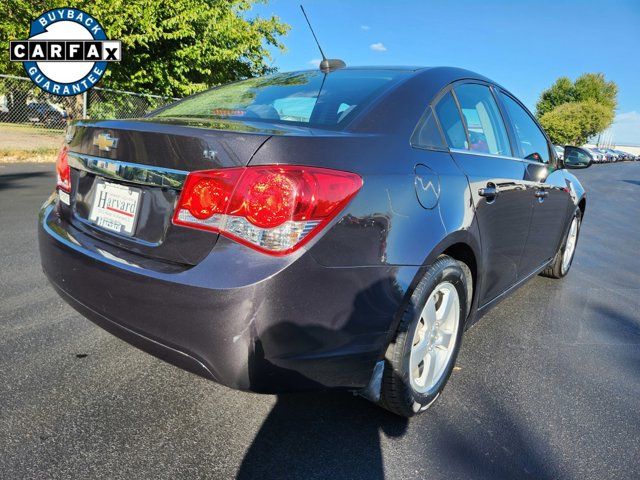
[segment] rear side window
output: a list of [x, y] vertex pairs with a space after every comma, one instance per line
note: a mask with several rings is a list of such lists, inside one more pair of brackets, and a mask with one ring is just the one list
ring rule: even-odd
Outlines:
[[446, 145], [442, 137], [434, 115], [432, 110], [430, 107], [423, 119], [416, 129], [411, 139], [411, 145], [422, 148], [446, 149]]
[[451, 92], [447, 92], [440, 100], [435, 107], [435, 111], [448, 144], [451, 148], [462, 149], [467, 149], [467, 139], [463, 123], [457, 106]]
[[511, 156], [512, 154], [506, 129], [496, 102], [489, 88], [479, 84], [465, 84], [453, 89], [456, 95], [466, 122], [469, 136], [469, 150], [480, 153]]
[[546, 138], [540, 129], [528, 113], [514, 100], [510, 96], [506, 95], [501, 92], [500, 95], [509, 117], [521, 152], [520, 153], [521, 157], [525, 159], [548, 163], [550, 158], [549, 147]]

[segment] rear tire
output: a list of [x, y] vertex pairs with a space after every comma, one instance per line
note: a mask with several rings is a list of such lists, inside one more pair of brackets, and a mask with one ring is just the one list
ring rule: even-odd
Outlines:
[[452, 372], [460, 346], [469, 304], [471, 279], [467, 278], [470, 272], [467, 266], [444, 254], [431, 265], [413, 292], [409, 304], [405, 309], [396, 333], [386, 352], [380, 399], [380, 405], [394, 413], [408, 418], [424, 411], [432, 405], [441, 393]]
[[575, 253], [581, 225], [582, 213], [579, 207], [574, 213], [569, 229], [563, 241], [552, 262], [546, 269], [541, 272], [541, 276], [558, 279], [565, 277], [569, 273]]

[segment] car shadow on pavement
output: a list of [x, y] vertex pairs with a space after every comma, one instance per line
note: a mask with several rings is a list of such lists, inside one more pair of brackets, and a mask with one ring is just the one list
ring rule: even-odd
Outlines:
[[[506, 403], [493, 397], [478, 384], [476, 405], [468, 404], [461, 410], [462, 415], [453, 415], [436, 404], [425, 418], [422, 427], [429, 432], [425, 440], [427, 455], [440, 460], [439, 469], [445, 472], [452, 478], [477, 478], [497, 480], [523, 479], [550, 480], [556, 478], [565, 478], [553, 448], [546, 437], [528, 427], [519, 412]], [[475, 423], [475, 428], [470, 427]]]
[[[285, 339], [312, 346], [319, 344], [319, 339], [328, 344], [339, 345], [351, 340], [341, 329], [368, 321], [371, 325], [395, 311], [402, 295], [394, 279], [390, 277], [383, 277], [360, 292], [354, 300], [350, 315], [345, 324], [335, 325], [331, 328], [316, 324], [301, 326], [286, 317], [262, 333], [253, 345], [249, 376], [253, 389], [269, 388], [263, 384], [264, 379], [286, 382], [310, 393], [280, 394], [245, 455], [237, 475], [237, 479], [282, 479], [286, 478], [323, 479], [340, 478], [373, 480], [385, 478], [380, 440], [381, 432], [388, 437], [400, 437], [406, 432], [408, 421], [344, 390], [327, 390], [327, 386], [340, 374], [331, 366], [332, 358], [325, 359], [331, 381], [325, 375], [322, 363], [314, 363], [313, 376], [305, 364], [291, 364], [283, 361], [278, 345]], [[366, 319], [362, 317], [362, 312], [370, 312]], [[344, 372], [345, 378], [351, 379], [349, 372]]]
[[[617, 354], [621, 363], [621, 367], [625, 367], [624, 377], [631, 375], [637, 379], [640, 371], [640, 357], [638, 348], [640, 344], [640, 320], [619, 309], [615, 309], [603, 304], [594, 305], [593, 309], [596, 314], [596, 320], [591, 327], [593, 339], [601, 346], [611, 346], [617, 348]], [[635, 308], [634, 301], [629, 296], [627, 312], [631, 312]]]
[[[558, 478], [559, 470], [547, 438], [534, 435], [520, 414], [507, 402], [493, 398], [491, 392], [485, 392], [481, 382], [474, 382], [470, 400], [452, 388], [427, 412], [410, 420], [392, 414], [372, 403], [343, 391], [316, 393], [281, 394], [246, 451], [236, 477], [240, 480], [297, 478], [312, 479], [362, 479], [373, 480], [396, 477], [400, 469], [405, 477], [420, 478], [428, 472], [437, 472], [436, 477], [509, 479], [516, 478]], [[302, 386], [308, 379], [301, 373], [270, 364], [268, 378], [292, 377]], [[360, 293], [354, 303], [354, 313], [362, 302], [372, 302], [372, 291], [385, 292], [379, 283]], [[268, 340], [266, 348], [258, 341], [254, 347], [254, 355], [261, 361], [269, 362]], [[396, 459], [391, 464], [383, 462], [383, 450]], [[262, 338], [283, 337], [282, 332], [266, 332]], [[331, 334], [316, 326], [312, 336]], [[287, 324], [279, 327], [289, 333], [297, 326]]]
[[287, 394], [279, 395], [275, 404], [245, 455], [237, 476], [239, 480], [254, 479], [287, 478], [322, 479], [339, 478], [376, 480], [384, 478], [383, 464], [380, 441], [380, 431], [390, 437], [399, 437], [406, 431], [408, 420], [392, 414], [347, 392], [329, 392], [309, 394]]
[[[373, 479], [396, 478], [399, 468], [406, 478], [449, 478], [534, 479], [543, 480], [563, 477], [552, 447], [544, 436], [537, 436], [524, 425], [520, 417], [487, 394], [477, 405], [460, 405], [451, 398], [441, 400], [428, 412], [410, 420], [396, 416], [365, 400], [342, 393], [280, 395], [245, 455], [236, 478], [240, 480], [255, 479]], [[395, 458], [386, 476], [383, 462], [381, 437], [386, 437], [385, 450]]]
[[28, 180], [35, 177], [49, 177], [53, 176], [53, 172], [43, 171], [36, 171], [32, 172], [18, 173], [0, 175], [0, 190], [8, 189], [13, 188], [18, 188], [31, 187], [31, 185], [23, 180]]

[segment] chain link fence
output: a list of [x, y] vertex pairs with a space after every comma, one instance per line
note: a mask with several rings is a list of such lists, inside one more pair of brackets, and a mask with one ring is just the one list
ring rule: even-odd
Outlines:
[[178, 99], [168, 97], [107, 89], [95, 87], [82, 95], [63, 97], [49, 94], [39, 89], [27, 78], [0, 74], [0, 133], [3, 125], [7, 127], [19, 126], [39, 130], [64, 130], [68, 120], [83, 118], [94, 119], [117, 118], [137, 118]]

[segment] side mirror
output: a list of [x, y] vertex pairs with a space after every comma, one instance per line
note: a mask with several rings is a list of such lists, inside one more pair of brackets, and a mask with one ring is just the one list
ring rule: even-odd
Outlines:
[[570, 146], [565, 146], [564, 149], [564, 161], [563, 159], [564, 168], [571, 169], [578, 169], [587, 168], [592, 165], [592, 158], [587, 152], [582, 149], [578, 147]]

